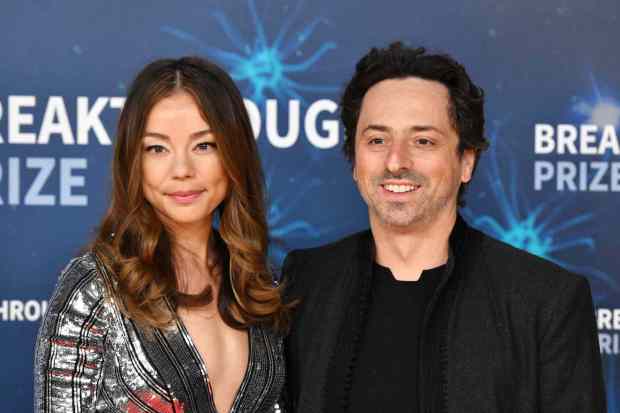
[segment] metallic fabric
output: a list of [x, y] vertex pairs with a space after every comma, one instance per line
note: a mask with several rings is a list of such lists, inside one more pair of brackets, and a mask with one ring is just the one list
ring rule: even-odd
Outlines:
[[[173, 328], [164, 330], [142, 328], [123, 315], [109, 292], [104, 274], [100, 271], [94, 256], [88, 253], [73, 260], [62, 273], [39, 331], [35, 356], [35, 412], [52, 412], [200, 413], [216, 413], [206, 367], [183, 324], [179, 320]], [[282, 338], [268, 330], [258, 326], [249, 328], [250, 357], [246, 372], [229, 413], [254, 412], [285, 413], [280, 399], [285, 379]]]

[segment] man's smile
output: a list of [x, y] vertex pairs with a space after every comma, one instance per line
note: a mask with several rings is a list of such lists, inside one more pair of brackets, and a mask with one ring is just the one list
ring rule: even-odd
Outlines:
[[421, 187], [421, 185], [411, 184], [382, 184], [381, 186], [387, 191], [393, 193], [406, 193], [415, 191]]

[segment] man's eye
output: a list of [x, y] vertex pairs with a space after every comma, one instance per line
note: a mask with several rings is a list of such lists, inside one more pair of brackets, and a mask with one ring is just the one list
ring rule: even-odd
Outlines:
[[418, 145], [423, 146], [431, 146], [433, 143], [430, 139], [422, 137], [423, 138], [418, 138], [417, 141]]
[[202, 152], [207, 151], [213, 150], [217, 148], [217, 146], [215, 142], [202, 142], [198, 144], [197, 143], [196, 148], [197, 150]]
[[374, 137], [376, 138], [372, 138], [367, 142], [371, 145], [379, 145], [384, 143], [385, 141], [384, 139], [379, 137]]
[[166, 149], [164, 146], [160, 145], [149, 145], [145, 147], [145, 151], [147, 152], [154, 153], [162, 153], [166, 151]]

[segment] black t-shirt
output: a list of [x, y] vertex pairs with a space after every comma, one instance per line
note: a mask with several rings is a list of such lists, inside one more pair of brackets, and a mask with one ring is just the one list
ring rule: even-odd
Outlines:
[[375, 263], [373, 267], [373, 280], [371, 300], [366, 326], [360, 346], [357, 365], [354, 369], [349, 411], [357, 413], [396, 412], [418, 412], [418, 379], [419, 341], [425, 310], [441, 278], [445, 265], [424, 271], [418, 281], [400, 281], [395, 279], [389, 268], [383, 267]]

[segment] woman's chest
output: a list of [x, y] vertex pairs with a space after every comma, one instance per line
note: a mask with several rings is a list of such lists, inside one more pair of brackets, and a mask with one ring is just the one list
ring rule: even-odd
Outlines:
[[[98, 399], [100, 405], [110, 407], [110, 411], [145, 412], [194, 412], [215, 413], [214, 390], [211, 386], [208, 360], [214, 355], [223, 354], [209, 349], [209, 342], [201, 343], [201, 350], [183, 325], [169, 331], [146, 331], [129, 322], [125, 322], [122, 329], [110, 333], [106, 349], [105, 366], [101, 389]], [[263, 411], [261, 406], [273, 399], [274, 403], [280, 393], [284, 380], [284, 364], [281, 341], [276, 340], [260, 328], [252, 328], [246, 336], [245, 370], [236, 390], [230, 411], [235, 412]], [[206, 364], [201, 353], [207, 356]]]

